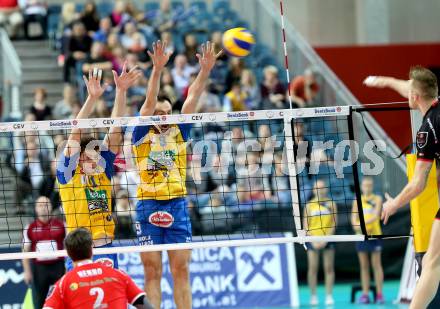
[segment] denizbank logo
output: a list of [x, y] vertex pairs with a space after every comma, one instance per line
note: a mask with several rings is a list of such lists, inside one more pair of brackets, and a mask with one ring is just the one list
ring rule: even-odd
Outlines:
[[316, 115], [329, 115], [339, 113], [342, 111], [342, 108], [338, 106], [339, 107], [331, 107], [319, 108], [315, 108], [314, 111]]
[[76, 123], [72, 123], [72, 121], [50, 121], [49, 126], [53, 128], [61, 128], [59, 129], [66, 128], [71, 128], [71, 127], [76, 125]]
[[248, 112], [237, 112], [235, 113], [228, 113], [225, 115], [229, 118], [227, 119], [249, 119], [249, 116], [254, 116], [249, 114]]

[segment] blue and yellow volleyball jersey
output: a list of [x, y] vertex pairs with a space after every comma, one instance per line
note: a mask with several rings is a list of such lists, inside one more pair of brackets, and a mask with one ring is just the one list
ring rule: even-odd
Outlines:
[[381, 200], [380, 196], [373, 194], [367, 196], [363, 194], [361, 198], [364, 217], [364, 221], [367, 222], [376, 217], [374, 221], [370, 223], [366, 224], [367, 235], [381, 235], [382, 233], [380, 222], [380, 216], [376, 212], [376, 205]]
[[307, 229], [308, 235], [314, 236], [333, 235], [336, 224], [336, 215], [333, 211], [333, 207], [332, 206], [333, 202], [329, 200], [319, 200], [315, 197], [307, 203], [305, 215], [306, 217], [308, 227]]
[[112, 187], [111, 180], [113, 173], [113, 165], [116, 155], [109, 151], [102, 151], [100, 154], [102, 157], [98, 164], [98, 172], [94, 174], [85, 174], [81, 169], [79, 165], [79, 153], [69, 157], [62, 156], [57, 167], [57, 178], [62, 205], [65, 215], [67, 228], [68, 232], [79, 227], [87, 228], [91, 233], [94, 240], [103, 239], [114, 240], [115, 223], [112, 214]]
[[140, 176], [140, 183], [137, 190], [137, 198], [140, 200], [169, 200], [186, 196], [186, 181], [187, 153], [186, 148], [191, 126], [191, 124], [170, 125], [168, 131], [162, 134], [153, 126], [141, 126], [135, 127], [132, 139], [134, 150], [135, 160], [139, 170]]

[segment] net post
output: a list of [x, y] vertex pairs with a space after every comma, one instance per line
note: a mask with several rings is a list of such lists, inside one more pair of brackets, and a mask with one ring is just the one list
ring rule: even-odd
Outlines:
[[[353, 151], [351, 151], [352, 160], [353, 164], [352, 163], [353, 173], [354, 187], [357, 205], [359, 219], [361, 230], [366, 239], [368, 239], [368, 236], [365, 223], [362, 205], [362, 201], [360, 187], [357, 158], [355, 156]], [[353, 117], [353, 109], [351, 105], [349, 108], [349, 113], [347, 121], [348, 123], [348, 132], [351, 143], [355, 142], [354, 130]]]
[[294, 220], [296, 231], [297, 236], [305, 236], [306, 234], [303, 228], [301, 219], [300, 202], [300, 195], [299, 191], [300, 187], [296, 171], [296, 157], [294, 149], [295, 142], [294, 135], [294, 127], [293, 123], [294, 119], [292, 112], [286, 112], [284, 115], [284, 126], [285, 136], [284, 134], [286, 149], [287, 163], [289, 175], [289, 180], [290, 188], [292, 199], [292, 207]]

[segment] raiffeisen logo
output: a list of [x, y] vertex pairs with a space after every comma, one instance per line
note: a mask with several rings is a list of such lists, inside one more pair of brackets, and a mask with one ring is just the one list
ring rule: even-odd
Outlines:
[[[50, 121], [49, 125], [51, 126], [49, 127], [63, 128], [67, 128], [72, 127], [72, 122], [70, 121]], [[76, 125], [75, 123], [74, 125]]]
[[232, 113], [227, 113], [227, 118], [230, 119], [248, 119], [250, 115], [249, 114], [248, 112], [236, 112]]
[[324, 108], [315, 108], [314, 110], [315, 114], [321, 115], [324, 114], [329, 114], [338, 113], [342, 111], [342, 108], [340, 107], [326, 107]]

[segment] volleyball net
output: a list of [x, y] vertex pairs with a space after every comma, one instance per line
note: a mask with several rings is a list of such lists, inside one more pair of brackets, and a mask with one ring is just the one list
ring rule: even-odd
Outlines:
[[[292, 242], [304, 243], [311, 241], [363, 241], [368, 233], [365, 223], [359, 183], [363, 175], [376, 175], [381, 172], [374, 169], [375, 150], [371, 146], [370, 165], [358, 164], [359, 153], [366, 148], [356, 142], [351, 107], [344, 106], [311, 108], [290, 110], [273, 110], [160, 116], [0, 123], [1, 146], [0, 185], [0, 243], [2, 247], [18, 248], [25, 243], [28, 226], [39, 213], [41, 217], [62, 220], [69, 231], [77, 227], [87, 227], [96, 236], [114, 244], [114, 248], [98, 248], [95, 253], [133, 252]], [[192, 231], [194, 241], [162, 245], [150, 244], [147, 238], [142, 238], [140, 231], [142, 224], [151, 224], [161, 230], [184, 224]], [[0, 259], [15, 259], [40, 256], [63, 256], [65, 252], [49, 244], [34, 252], [16, 252], [0, 255]], [[73, 130], [79, 130], [82, 138], [88, 137], [88, 147], [76, 154], [66, 152], [66, 143]], [[105, 142], [111, 134], [120, 134], [117, 154], [109, 159], [109, 154], [115, 147]], [[183, 214], [174, 215], [172, 201], [184, 199]], [[146, 215], [137, 205], [141, 199], [154, 209]], [[293, 233], [291, 237], [284, 236], [286, 232]], [[42, 230], [48, 226], [41, 224]]]

